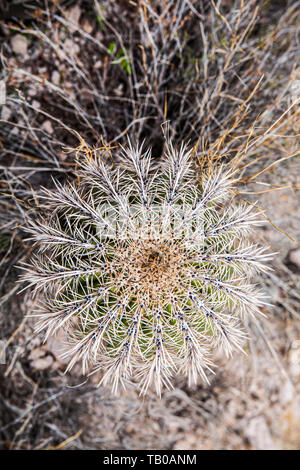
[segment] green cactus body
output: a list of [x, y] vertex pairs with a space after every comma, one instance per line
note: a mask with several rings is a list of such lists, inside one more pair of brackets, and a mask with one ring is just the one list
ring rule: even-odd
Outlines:
[[259, 223], [255, 210], [250, 205], [233, 203], [232, 188], [235, 182], [230, 172], [223, 167], [212, 170], [200, 178], [191, 161], [191, 152], [184, 144], [177, 151], [168, 141], [163, 159], [154, 165], [150, 153], [131, 145], [117, 154], [118, 164], [114, 166], [103, 162], [107, 151], [91, 151], [86, 155], [79, 154], [78, 164], [79, 185], [63, 187], [57, 183], [55, 191], [43, 190], [45, 212], [50, 215], [38, 222], [30, 221], [28, 230], [39, 246], [36, 256], [26, 268], [25, 278], [36, 291], [43, 290], [42, 301], [36, 313], [38, 317], [37, 330], [46, 330], [46, 338], [64, 327], [69, 339], [67, 353], [70, 360], [68, 370], [78, 361], [82, 362], [84, 374], [90, 369], [102, 371], [101, 383], [111, 383], [114, 390], [130, 381], [138, 383], [143, 394], [153, 381], [159, 395], [163, 387], [172, 387], [172, 376], [176, 373], [186, 374], [190, 384], [200, 376], [206, 380], [207, 370], [211, 370], [211, 349], [221, 346], [228, 355], [236, 348], [241, 349], [245, 335], [240, 325], [241, 316], [257, 313], [264, 302], [261, 294], [249, 281], [253, 272], [268, 270], [264, 263], [271, 256], [262, 248], [248, 242], [250, 229]]

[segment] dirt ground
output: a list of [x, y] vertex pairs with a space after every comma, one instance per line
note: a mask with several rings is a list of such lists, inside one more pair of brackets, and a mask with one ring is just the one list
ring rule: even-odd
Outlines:
[[[50, 338], [43, 344], [43, 335], [34, 333], [34, 321], [30, 316], [36, 302], [27, 291], [20, 293], [18, 264], [30, 256], [32, 248], [20, 228], [25, 206], [30, 211], [30, 203], [42, 184], [51, 187], [51, 175], [63, 182], [72, 176], [73, 156], [63, 152], [62, 145], [72, 146], [76, 140], [62, 129], [61, 122], [76, 130], [81, 125], [85, 137], [94, 142], [91, 90], [81, 85], [80, 100], [65, 57], [53, 56], [53, 43], [42, 43], [43, 38], [16, 30], [28, 26], [26, 21], [31, 21], [32, 10], [24, 8], [25, 16], [21, 25], [9, 11], [1, 22], [3, 79], [6, 84], [7, 99], [2, 99], [1, 116], [3, 126], [0, 134], [3, 199], [0, 217], [1, 224], [0, 245], [1, 268], [0, 289], [0, 348], [5, 345], [5, 356], [0, 359], [0, 449], [175, 449], [180, 450], [211, 449], [300, 449], [300, 249], [296, 241], [300, 242], [300, 191], [289, 186], [300, 187], [300, 155], [279, 163], [261, 178], [263, 183], [290, 187], [285, 189], [257, 194], [239, 194], [253, 202], [259, 199], [259, 206], [265, 215], [265, 222], [257, 231], [256, 238], [276, 253], [272, 261], [273, 271], [256, 280], [269, 297], [270, 307], [265, 307], [261, 318], [244, 321], [250, 336], [245, 349], [245, 355], [237, 353], [229, 360], [217, 352], [215, 374], [210, 376], [210, 386], [200, 382], [189, 389], [180, 376], [174, 383], [174, 390], [165, 391], [159, 399], [151, 389], [145, 397], [140, 397], [134, 388], [113, 395], [109, 389], [97, 386], [96, 376], [82, 377], [79, 363], [70, 373], [64, 374], [65, 363], [59, 357], [62, 338]], [[282, 43], [276, 43], [276, 52], [270, 50], [260, 65], [267, 78], [274, 60], [278, 71], [266, 87], [259, 92], [249, 113], [262, 114], [274, 122], [288, 107], [299, 91], [295, 79], [292, 97], [286, 93], [286, 78], [297, 69], [296, 57], [300, 58], [298, 38], [300, 26], [298, 22], [289, 24], [280, 32]], [[123, 104], [126, 100], [126, 76], [130, 75], [127, 62], [122, 61], [123, 67], [107, 85], [112, 100], [103, 113], [109, 141], [126, 128], [132, 116]], [[258, 171], [281, 158], [286, 152], [294, 155], [299, 150], [299, 116], [288, 121], [284, 136], [293, 134], [294, 139], [273, 136], [259, 152], [266, 156], [254, 168]], [[85, 33], [109, 46], [112, 38], [105, 39], [106, 25], [98, 14], [97, 22], [85, 13], [86, 2], [65, 2], [64, 6]], [[277, 1], [268, 7], [268, 2], [258, 2], [271, 10], [264, 10], [253, 34], [261, 37], [291, 7], [295, 18], [299, 18], [300, 3]], [[59, 34], [66, 54], [80, 54], [85, 45], [75, 31], [58, 26], [53, 29]], [[107, 54], [96, 54], [93, 49], [87, 51], [93, 58], [94, 70], [87, 72], [88, 78], [95, 81], [99, 70], [104, 73]], [[161, 145], [156, 127], [152, 133], [146, 127], [139, 135], [147, 134], [157, 153]], [[41, 81], [29, 79], [24, 89], [20, 72], [37, 76]], [[244, 192], [261, 192], [261, 185], [244, 185]], [[101, 3], [100, 13], [111, 15], [106, 1]], [[228, 16], [232, 3], [225, 1], [222, 6]], [[64, 79], [64, 92], [56, 95], [55, 87], [61, 87]], [[108, 108], [116, 102], [118, 107], [110, 115]], [[130, 19], [134, 11], [126, 7], [126, 14]], [[123, 9], [116, 12], [114, 28]], [[283, 101], [276, 101], [280, 93], [284, 94]], [[46, 37], [52, 37], [45, 26]], [[217, 131], [211, 124], [212, 135]], [[64, 101], [67, 92], [69, 102]]]

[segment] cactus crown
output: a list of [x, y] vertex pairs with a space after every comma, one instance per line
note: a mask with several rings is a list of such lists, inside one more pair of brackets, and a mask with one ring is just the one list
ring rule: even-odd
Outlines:
[[84, 374], [93, 363], [95, 370], [102, 370], [101, 384], [111, 383], [114, 390], [133, 379], [139, 383], [143, 394], [153, 381], [159, 395], [163, 386], [172, 387], [171, 378], [177, 372], [187, 375], [190, 384], [200, 376], [206, 380], [207, 370], [211, 370], [210, 350], [214, 347], [222, 347], [228, 355], [235, 348], [240, 348], [245, 335], [240, 325], [241, 316], [257, 313], [264, 302], [260, 293], [249, 282], [252, 272], [269, 269], [263, 263], [271, 256], [264, 249], [248, 242], [249, 230], [259, 222], [253, 207], [245, 204], [235, 204], [232, 200], [232, 187], [235, 182], [230, 172], [223, 167], [208, 171], [200, 177], [195, 171], [191, 162], [191, 151], [183, 144], [177, 151], [168, 140], [164, 156], [160, 162], [153, 165], [149, 151], [143, 153], [142, 146], [133, 147], [130, 143], [127, 148], [117, 153], [117, 166], [106, 162], [110, 150], [106, 148], [79, 152], [78, 165], [78, 184], [64, 187], [57, 183], [55, 191], [43, 190], [44, 209], [47, 215], [38, 221], [30, 221], [28, 230], [40, 247], [30, 265], [25, 267], [25, 279], [36, 289], [44, 292], [36, 314], [39, 318], [36, 330], [46, 329], [46, 337], [64, 328], [69, 339], [67, 353], [70, 357], [68, 370], [80, 359]]

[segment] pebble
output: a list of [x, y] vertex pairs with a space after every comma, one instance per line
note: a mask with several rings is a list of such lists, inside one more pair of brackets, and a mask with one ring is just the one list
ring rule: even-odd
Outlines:
[[85, 20], [82, 27], [85, 32], [89, 34], [91, 34], [93, 30], [93, 26], [90, 24], [88, 20]]
[[291, 250], [289, 254], [289, 261], [295, 265], [300, 269], [300, 249], [294, 249], [296, 250]]
[[0, 105], [4, 105], [6, 102], [6, 87], [5, 80], [1, 80], [0, 83]]
[[75, 7], [69, 9], [66, 13], [66, 16], [69, 23], [72, 23], [72, 26], [68, 26], [71, 32], [74, 32], [78, 29], [79, 25], [79, 21], [81, 14], [81, 10], [79, 6], [77, 5], [73, 6]]
[[11, 109], [6, 106], [2, 106], [1, 111], [1, 119], [5, 120], [3, 121], [8, 121], [11, 115]]
[[93, 68], [97, 70], [98, 69], [102, 66], [102, 62], [103, 61], [99, 60], [98, 61], [97, 60], [93, 66]]
[[37, 89], [33, 87], [30, 87], [27, 92], [28, 95], [32, 97], [35, 96], [36, 96], [37, 92]]
[[31, 362], [31, 367], [35, 369], [42, 370], [44, 370], [48, 368], [52, 365], [54, 361], [52, 357], [49, 355], [43, 358], [39, 358]]
[[34, 100], [32, 101], [32, 105], [34, 108], [38, 108], [39, 110], [40, 106], [40, 102], [36, 100]]
[[291, 382], [287, 381], [282, 385], [279, 395], [280, 403], [283, 407], [284, 406], [291, 402], [294, 398], [295, 394], [295, 391], [293, 386]]
[[269, 428], [264, 417], [265, 416], [259, 416], [252, 418], [249, 422], [248, 426], [246, 426], [245, 433], [252, 447], [256, 450], [275, 450], [275, 448], [271, 435]]
[[14, 53], [17, 54], [18, 54], [24, 58], [26, 57], [27, 53], [28, 43], [26, 37], [22, 36], [24, 35], [16, 34], [18, 35], [13, 36], [11, 40], [11, 45]]
[[66, 39], [64, 43], [64, 52], [68, 55], [73, 56], [79, 53], [80, 49], [80, 48], [74, 41], [70, 39]]
[[53, 133], [53, 129], [52, 124], [50, 120], [45, 120], [41, 127], [41, 128], [47, 132], [48, 134], [52, 134]]
[[33, 361], [42, 357], [45, 355], [45, 350], [44, 350], [40, 347], [33, 349], [30, 353], [28, 357], [29, 360]]
[[58, 71], [56, 70], [54, 70], [51, 75], [51, 80], [53, 84], [58, 85], [59, 85], [60, 81], [60, 75]]
[[64, 366], [68, 364], [69, 360], [69, 359], [62, 356], [65, 351], [64, 336], [65, 335], [61, 332], [56, 336], [50, 336], [47, 342], [47, 349], [55, 356], [56, 360], [59, 364]]

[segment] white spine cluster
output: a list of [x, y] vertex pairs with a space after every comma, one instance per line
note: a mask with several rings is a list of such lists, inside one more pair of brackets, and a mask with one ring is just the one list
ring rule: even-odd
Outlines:
[[261, 293], [249, 281], [254, 271], [264, 271], [268, 269], [263, 263], [271, 257], [263, 248], [251, 244], [248, 239], [250, 230], [259, 223], [255, 210], [249, 205], [233, 205], [231, 188], [235, 182], [230, 172], [223, 167], [209, 171], [201, 178], [194, 171], [189, 150], [183, 144], [178, 151], [167, 141], [164, 157], [159, 165], [152, 166], [150, 153], [130, 145], [119, 154], [117, 168], [104, 162], [108, 150], [91, 150], [78, 159], [79, 184], [63, 187], [57, 183], [55, 191], [43, 190], [44, 208], [49, 216], [38, 221], [31, 221], [28, 229], [40, 247], [30, 266], [26, 266], [25, 278], [35, 291], [42, 290], [44, 299], [36, 314], [39, 319], [37, 330], [46, 330], [46, 338], [64, 327], [70, 340], [68, 348], [70, 359], [68, 370], [80, 359], [85, 374], [92, 366], [102, 372], [101, 383], [110, 383], [115, 391], [120, 383], [125, 386], [127, 381], [138, 381], [143, 394], [153, 382], [159, 395], [164, 386], [172, 387], [171, 378], [176, 373], [184, 373], [191, 384], [200, 376], [205, 380], [207, 370], [211, 368], [210, 354], [211, 348], [222, 347], [228, 355], [235, 348], [240, 348], [245, 335], [240, 326], [241, 315], [256, 314], [264, 303]]

